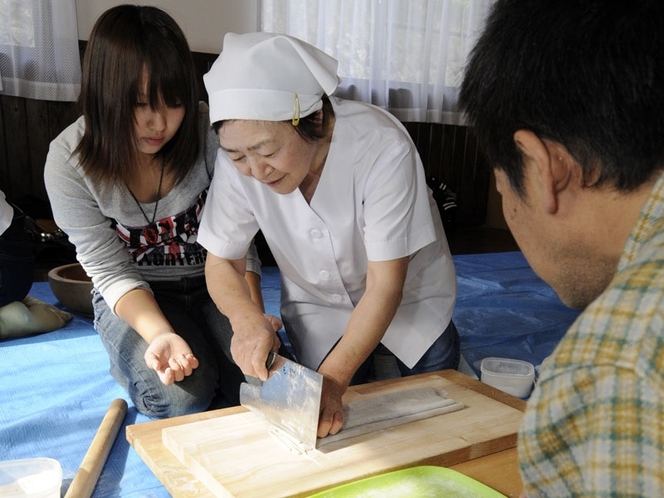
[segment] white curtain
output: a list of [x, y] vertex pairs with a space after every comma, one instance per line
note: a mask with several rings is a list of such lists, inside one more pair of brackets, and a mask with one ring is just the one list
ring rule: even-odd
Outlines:
[[0, 0], [0, 93], [9, 95], [41, 100], [74, 101], [79, 97], [81, 73], [75, 0]]
[[466, 59], [478, 36], [490, 8], [496, 0], [262, 0], [262, 31], [290, 34], [311, 43], [339, 60], [339, 75], [344, 80], [335, 95], [373, 103], [388, 110], [401, 120], [450, 124], [463, 124], [463, 117], [457, 110], [457, 95]]

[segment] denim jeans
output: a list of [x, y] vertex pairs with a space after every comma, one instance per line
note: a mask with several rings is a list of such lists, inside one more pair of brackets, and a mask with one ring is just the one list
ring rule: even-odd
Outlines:
[[22, 301], [27, 295], [33, 282], [34, 274], [34, 260], [31, 241], [28, 235], [23, 228], [23, 215], [17, 215], [12, 223], [0, 237], [0, 307], [15, 301]]
[[397, 358], [384, 346], [381, 343], [357, 371], [351, 381], [351, 385], [355, 385], [365, 383], [371, 380], [374, 368], [374, 361], [375, 355], [392, 356], [402, 377], [446, 369], [457, 369], [460, 361], [460, 340], [458, 332], [454, 323], [451, 321], [445, 330], [420, 359], [413, 368], [409, 368]]
[[145, 365], [144, 354], [148, 345], [140, 335], [112, 312], [98, 292], [94, 292], [95, 327], [109, 356], [112, 375], [127, 391], [138, 411], [152, 418], [166, 418], [239, 404], [239, 386], [245, 379], [239, 368], [231, 359], [230, 346], [232, 331], [229, 320], [216, 308], [207, 291], [204, 276], [192, 278], [185, 278], [175, 281], [150, 283], [157, 302], [176, 333], [185, 339], [199, 361], [199, 365], [190, 376], [169, 386], [164, 385], [159, 379], [157, 373]]

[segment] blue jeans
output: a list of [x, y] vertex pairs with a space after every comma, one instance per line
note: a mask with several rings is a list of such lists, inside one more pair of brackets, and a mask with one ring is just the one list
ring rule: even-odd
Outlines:
[[15, 216], [12, 223], [0, 237], [0, 307], [13, 302], [23, 300], [27, 295], [32, 285], [34, 276], [34, 261], [31, 240], [23, 228], [23, 215]]
[[230, 347], [232, 332], [230, 322], [217, 308], [207, 292], [204, 276], [167, 282], [151, 282], [150, 284], [160, 308], [178, 335], [184, 338], [199, 361], [199, 365], [190, 376], [169, 386], [164, 385], [159, 379], [157, 373], [145, 365], [144, 354], [148, 345], [140, 335], [112, 312], [96, 289], [93, 298], [95, 317], [95, 327], [109, 356], [112, 375], [127, 391], [138, 411], [152, 418], [166, 418], [239, 404], [239, 386], [246, 378], [231, 358]]
[[351, 381], [351, 385], [363, 384], [371, 380], [374, 364], [374, 354], [385, 355], [394, 357], [400, 373], [403, 377], [424, 373], [447, 369], [457, 369], [460, 361], [460, 340], [458, 332], [454, 323], [451, 320], [446, 329], [425, 353], [416, 364], [413, 368], [409, 368], [397, 358], [384, 346], [380, 344], [357, 371]]

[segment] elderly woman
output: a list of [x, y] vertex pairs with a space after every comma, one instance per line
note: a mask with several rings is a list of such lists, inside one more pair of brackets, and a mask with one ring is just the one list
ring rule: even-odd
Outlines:
[[341, 397], [349, 385], [367, 381], [373, 351], [395, 355], [402, 376], [459, 366], [459, 337], [451, 319], [456, 297], [455, 273], [440, 217], [426, 184], [420, 158], [407, 132], [393, 116], [372, 105], [330, 97], [338, 84], [337, 61], [311, 45], [289, 36], [267, 33], [227, 34], [222, 53], [204, 78], [210, 101], [210, 116], [222, 145], [198, 239], [207, 248], [206, 278], [212, 298], [232, 323], [232, 356], [245, 374], [266, 379], [265, 358], [281, 346], [271, 317], [267, 317], [253, 301], [243, 277], [247, 250], [256, 232], [261, 229], [282, 275], [281, 317], [298, 362], [324, 375], [318, 436], [339, 432], [343, 422]]

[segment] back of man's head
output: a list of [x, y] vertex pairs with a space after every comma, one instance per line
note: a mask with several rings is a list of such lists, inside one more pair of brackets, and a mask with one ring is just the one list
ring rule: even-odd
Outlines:
[[505, 170], [513, 187], [520, 192], [522, 185], [522, 163], [513, 139], [514, 132], [520, 129], [530, 130], [543, 139], [549, 139], [563, 144], [584, 169], [586, 184], [611, 186], [624, 191], [635, 189], [664, 167], [664, 0], [609, 1], [605, 0], [499, 0], [494, 6], [484, 31], [471, 56], [461, 90], [460, 101], [492, 165]]

